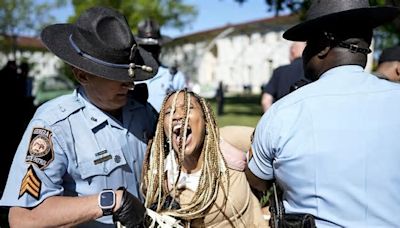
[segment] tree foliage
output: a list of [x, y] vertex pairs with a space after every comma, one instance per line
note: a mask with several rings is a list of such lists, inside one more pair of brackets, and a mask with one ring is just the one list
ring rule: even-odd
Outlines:
[[28, 35], [33, 36], [37, 35], [43, 26], [55, 20], [54, 18], [50, 13], [51, 10], [62, 6], [66, 4], [66, 0], [57, 0], [49, 2], [37, 3], [37, 1], [31, 0], [0, 0], [0, 25], [1, 49], [5, 52], [13, 51], [15, 59], [15, 53], [17, 48], [16, 43], [16, 37], [23, 35]]
[[136, 25], [142, 20], [146, 18], [151, 18], [157, 21], [161, 25], [165, 27], [173, 27], [178, 29], [182, 29], [190, 24], [194, 20], [197, 15], [197, 10], [194, 5], [184, 4], [182, 0], [134, 0], [130, 1], [122, 0], [87, 0], [83, 1], [79, 0], [72, 0], [75, 11], [75, 15], [69, 18], [69, 22], [75, 21], [80, 14], [87, 9], [93, 6], [106, 6], [114, 8], [118, 10], [123, 14], [124, 14], [132, 28], [133, 32], [136, 32]]
[[[284, 12], [288, 12], [295, 13], [302, 12], [307, 9], [308, 9], [310, 2], [310, 0], [264, 0], [267, 7], [268, 11], [273, 11], [275, 15], [275, 16], [279, 16], [280, 13]], [[240, 4], [247, 2], [247, 0], [233, 0], [236, 2]]]
[[33, 34], [37, 34], [44, 25], [50, 23], [48, 22], [54, 21], [54, 17], [50, 13], [51, 10], [62, 6], [66, 4], [66, 0], [58, 0], [39, 3], [33, 0], [0, 0], [0, 31], [2, 35], [14, 36], [16, 35], [27, 34], [31, 35]]

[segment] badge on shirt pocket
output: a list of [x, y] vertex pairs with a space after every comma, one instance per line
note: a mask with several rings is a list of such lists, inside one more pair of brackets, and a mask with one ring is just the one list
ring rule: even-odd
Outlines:
[[51, 142], [52, 133], [50, 130], [43, 128], [33, 128], [28, 150], [25, 160], [26, 163], [33, 164], [37, 166], [41, 170], [48, 166], [52, 162], [54, 158], [54, 154], [52, 140]]

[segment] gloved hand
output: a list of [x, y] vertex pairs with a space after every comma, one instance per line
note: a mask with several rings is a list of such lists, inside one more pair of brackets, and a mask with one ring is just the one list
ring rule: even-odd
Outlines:
[[145, 215], [146, 215], [146, 209], [139, 199], [130, 193], [123, 187], [122, 187], [117, 190], [123, 190], [122, 198], [121, 201], [120, 208], [113, 213], [113, 218], [114, 222], [118, 221], [127, 228], [134, 228], [143, 227]]

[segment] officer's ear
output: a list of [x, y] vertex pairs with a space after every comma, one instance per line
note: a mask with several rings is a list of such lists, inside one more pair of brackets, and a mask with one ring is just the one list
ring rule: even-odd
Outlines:
[[72, 67], [72, 71], [77, 81], [82, 85], [88, 84], [88, 74], [81, 70], [77, 68]]
[[327, 46], [324, 48], [320, 51], [319, 51], [317, 55], [319, 59], [321, 59], [325, 58], [331, 49], [331, 47], [329, 46]]
[[395, 79], [397, 82], [400, 82], [400, 61], [396, 61], [396, 65], [395, 72], [396, 72]]

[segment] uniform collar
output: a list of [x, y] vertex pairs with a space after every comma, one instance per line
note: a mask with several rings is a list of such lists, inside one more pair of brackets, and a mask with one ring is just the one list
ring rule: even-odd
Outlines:
[[325, 78], [330, 76], [331, 75], [344, 75], [348, 76], [349, 74], [349, 72], [356, 73], [364, 72], [364, 68], [358, 65], [344, 65], [342, 66], [338, 66], [330, 69], [324, 73], [322, 74], [320, 78]]
[[77, 97], [80, 102], [84, 105], [84, 112], [85, 116], [87, 119], [88, 124], [91, 129], [93, 129], [102, 124], [110, 118], [103, 112], [90, 102], [83, 88], [82, 87], [78, 87], [77, 92]]

